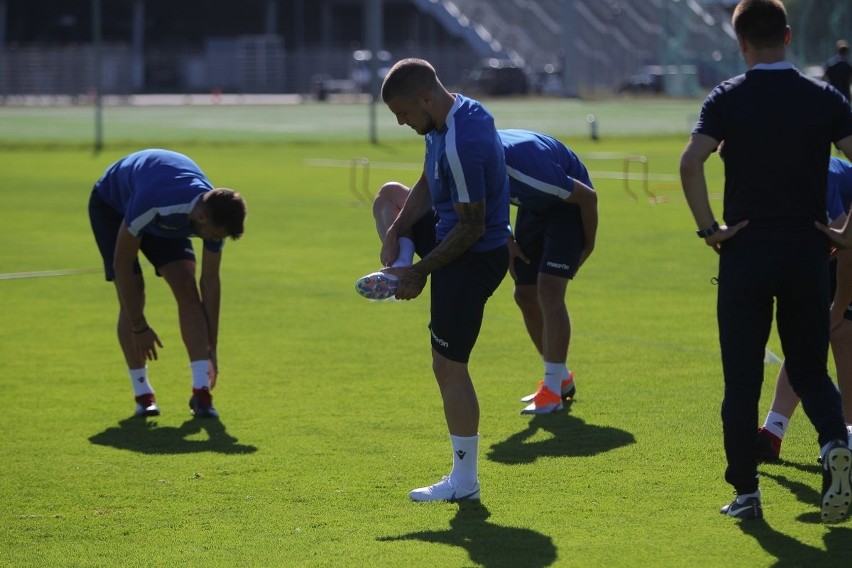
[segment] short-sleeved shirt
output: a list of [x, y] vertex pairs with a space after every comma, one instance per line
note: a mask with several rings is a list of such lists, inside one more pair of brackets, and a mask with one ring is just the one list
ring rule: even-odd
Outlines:
[[812, 230], [814, 221], [826, 222], [826, 188], [831, 144], [852, 135], [852, 110], [840, 94], [825, 83], [805, 76], [787, 62], [768, 65], [758, 65], [744, 74], [723, 82], [708, 95], [693, 133], [705, 134], [725, 144], [723, 151], [725, 174], [724, 219], [728, 226], [749, 219], [749, 233], [767, 228], [777, 235], [780, 229], [795, 227]]
[[[827, 214], [827, 219], [829, 224], [840, 217], [845, 212], [842, 202], [838, 186], [829, 182], [826, 196]], [[829, 180], [831, 180], [831, 175], [829, 175]]]
[[[828, 177], [829, 183], [828, 188], [829, 200], [834, 194], [841, 204], [842, 212], [848, 213], [852, 204], [852, 163], [837, 157], [832, 156], [829, 163], [829, 172]], [[837, 264], [836, 259], [831, 263], [832, 273], [830, 281], [832, 285], [831, 296], [833, 299], [836, 288], [836, 270]], [[844, 313], [844, 319], [848, 320], [852, 320], [852, 304], [849, 304]], [[830, 220], [837, 218], [830, 216]]]
[[572, 194], [574, 179], [593, 188], [587, 169], [574, 152], [557, 140], [547, 135], [531, 131], [518, 129], [507, 129], [498, 131], [503, 144], [510, 183], [510, 202], [520, 207], [535, 209], [546, 208], [556, 202], [560, 202]]
[[445, 127], [428, 133], [425, 138], [426, 147], [425, 168], [433, 206], [438, 218], [436, 226], [436, 239], [441, 241], [459, 221], [454, 207], [454, 203], [472, 203], [485, 200], [485, 234], [469, 249], [474, 252], [484, 252], [506, 244], [509, 233], [509, 181], [507, 176], [502, 143], [496, 129], [492, 115], [478, 101], [456, 94], [454, 103], [447, 117]]
[[[111, 207], [124, 215], [125, 224], [132, 235], [139, 236], [144, 233], [167, 238], [185, 238], [195, 235], [188, 216], [203, 194], [214, 188], [198, 166], [188, 157], [179, 153], [162, 149], [147, 149], [130, 154], [110, 165], [95, 186], [95, 190], [101, 199]], [[204, 246], [215, 253], [223, 248], [223, 241], [205, 241]]]
[[828, 181], [830, 192], [836, 192], [839, 196], [842, 205], [843, 211], [847, 213], [852, 205], [852, 163], [843, 159], [832, 156], [829, 163]]

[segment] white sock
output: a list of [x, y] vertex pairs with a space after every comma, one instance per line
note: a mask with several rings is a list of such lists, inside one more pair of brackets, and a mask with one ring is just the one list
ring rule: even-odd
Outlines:
[[738, 504], [743, 504], [746, 500], [750, 498], [755, 497], [759, 499], [761, 498], [761, 494], [759, 488], [756, 492], [747, 494], [737, 495], [736, 500]]
[[453, 452], [453, 466], [450, 476], [453, 486], [465, 489], [471, 488], [478, 482], [478, 476], [477, 459], [479, 435], [469, 437], [463, 437], [450, 435]]
[[413, 240], [407, 237], [400, 237], [398, 240], [399, 254], [396, 260], [392, 263], [391, 267], [407, 267], [413, 265], [413, 258], [415, 251], [415, 246]]
[[561, 394], [561, 381], [568, 376], [567, 366], [563, 363], [555, 363], [545, 361], [544, 364], [545, 369], [544, 380], [544, 384], [548, 389], [557, 394]]
[[192, 376], [192, 388], [195, 389], [209, 388], [209, 378], [208, 374], [209, 366], [209, 360], [200, 360], [198, 361], [192, 361], [190, 365]]
[[134, 396], [138, 396], [155, 392], [149, 382], [147, 374], [147, 366], [139, 369], [128, 369], [130, 378], [134, 392]]
[[778, 437], [779, 439], [783, 439], [788, 427], [790, 418], [786, 417], [779, 413], [773, 411], [769, 411], [765, 420], [763, 427], [771, 433]]
[[846, 425], [848, 436], [848, 441], [847, 445], [852, 449], [852, 424], [848, 424]]

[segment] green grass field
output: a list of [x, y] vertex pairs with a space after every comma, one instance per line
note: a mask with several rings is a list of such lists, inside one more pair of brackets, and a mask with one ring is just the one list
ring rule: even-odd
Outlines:
[[[717, 514], [732, 493], [725, 481], [719, 410], [722, 386], [715, 319], [716, 256], [693, 233], [695, 227], [674, 178], [690, 117], [701, 103], [637, 103], [610, 109], [630, 137], [605, 128], [598, 143], [588, 139], [586, 127], [548, 126], [546, 114], [561, 110], [554, 100], [541, 108], [521, 102], [491, 104], [500, 127], [528, 125], [558, 135], [587, 160], [600, 195], [600, 230], [596, 251], [567, 291], [574, 332], [568, 364], [576, 373], [579, 397], [565, 413], [522, 418], [518, 398], [533, 389], [542, 370], [506, 281], [493, 297], [470, 365], [481, 404], [480, 505], [412, 504], [409, 489], [436, 481], [450, 470], [451, 455], [439, 397], [430, 369], [427, 298], [406, 302], [369, 302], [354, 294], [354, 280], [377, 267], [378, 243], [369, 208], [352, 190], [352, 158], [369, 158], [369, 192], [387, 180], [414, 181], [423, 140], [380, 111], [382, 145], [366, 144], [358, 122], [366, 108], [260, 109], [157, 110], [109, 109], [106, 149], [95, 156], [89, 147], [91, 109], [0, 109], [0, 274], [0, 401], [0, 566], [600, 566], [847, 566], [852, 553], [852, 524], [825, 526], [819, 522], [815, 433], [801, 411], [793, 420], [780, 463], [761, 467], [766, 522], [741, 523]], [[166, 146], [193, 156], [215, 184], [243, 191], [250, 208], [245, 237], [225, 246], [219, 384], [214, 392], [221, 422], [195, 421], [188, 414], [189, 372], [170, 292], [147, 268], [148, 318], [166, 345], [149, 369], [163, 414], [146, 422], [132, 419], [133, 397], [113, 330], [117, 307], [114, 288], [103, 280], [85, 208], [91, 185], [111, 161], [142, 146]], [[605, 154], [646, 156], [656, 203], [649, 202], [636, 179], [624, 191], [621, 161]], [[608, 125], [607, 109], [565, 101], [565, 125], [593, 111]], [[298, 112], [320, 132], [285, 133], [287, 112]], [[80, 271], [67, 276], [8, 278], [9, 274], [57, 270]], [[761, 415], [770, 402], [777, 366], [769, 364]], [[721, 167], [711, 162], [707, 170], [713, 192], [721, 192]], [[659, 111], [661, 126], [638, 133]], [[358, 169], [354, 188], [361, 193], [364, 169]], [[768, 348], [781, 354], [774, 334]], [[220, 119], [234, 130], [217, 130]]]

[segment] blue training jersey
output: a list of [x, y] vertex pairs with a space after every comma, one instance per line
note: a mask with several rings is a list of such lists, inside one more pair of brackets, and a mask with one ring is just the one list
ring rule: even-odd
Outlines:
[[840, 158], [832, 156], [829, 162], [828, 178], [829, 188], [829, 195], [833, 192], [838, 193], [843, 211], [847, 213], [852, 205], [852, 163]]
[[[123, 213], [126, 226], [135, 237], [144, 233], [167, 238], [185, 238], [195, 235], [189, 220], [189, 214], [203, 194], [214, 188], [197, 165], [185, 155], [172, 151], [160, 149], [147, 149], [130, 154], [109, 166], [94, 188], [100, 197], [115, 210]], [[215, 252], [221, 250], [224, 241], [205, 241], [205, 248]]]
[[454, 207], [454, 203], [474, 203], [484, 199], [486, 204], [485, 220], [486, 232], [470, 249], [475, 252], [487, 251], [506, 244], [509, 233], [509, 184], [504, 157], [503, 146], [497, 132], [492, 115], [478, 102], [456, 93], [454, 103], [447, 117], [445, 127], [425, 135], [426, 154], [424, 167], [429, 186], [433, 207], [437, 214], [436, 237], [440, 242], [459, 221]]
[[573, 179], [593, 188], [587, 169], [577, 156], [562, 143], [550, 136], [532, 131], [516, 129], [498, 130], [503, 145], [510, 183], [510, 197], [511, 203], [521, 207], [536, 209], [545, 208], [570, 196], [573, 190]]

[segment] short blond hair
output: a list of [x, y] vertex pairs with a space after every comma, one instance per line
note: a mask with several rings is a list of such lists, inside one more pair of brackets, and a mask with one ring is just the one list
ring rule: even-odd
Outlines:
[[414, 97], [423, 92], [433, 90], [439, 83], [435, 69], [430, 63], [422, 59], [408, 58], [399, 61], [390, 69], [383, 82], [381, 90], [382, 100], [386, 103], [395, 98], [401, 97], [405, 98]]

